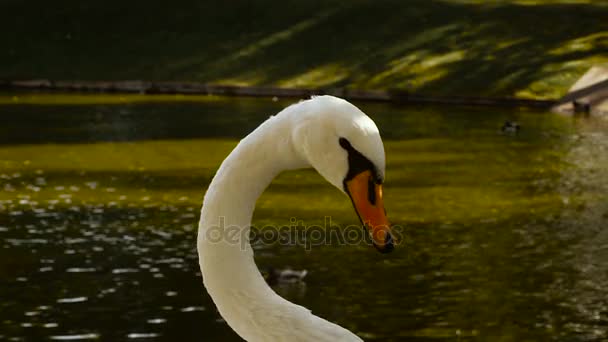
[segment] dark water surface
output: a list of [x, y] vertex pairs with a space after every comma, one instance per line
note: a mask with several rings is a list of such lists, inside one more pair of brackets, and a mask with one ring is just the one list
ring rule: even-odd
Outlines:
[[[359, 105], [376, 121], [384, 137], [387, 154], [386, 206], [390, 219], [400, 227], [401, 243], [391, 255], [381, 255], [365, 244], [334, 244], [323, 246], [256, 244], [256, 260], [261, 269], [290, 267], [309, 270], [304, 283], [276, 285], [278, 293], [311, 309], [314, 313], [343, 325], [370, 341], [602, 341], [608, 336], [608, 118], [563, 117], [549, 113], [483, 108], [393, 106], [381, 104]], [[195, 246], [196, 228], [203, 193], [214, 172], [239, 139], [289, 102], [230, 98], [164, 99], [148, 104], [136, 96], [37, 96], [11, 94], [1, 99], [0, 114], [0, 340], [28, 341], [49, 340], [124, 340], [209, 341], [240, 340], [221, 319], [201, 283]], [[343, 228], [358, 222], [349, 200], [310, 170], [283, 173], [260, 199], [254, 219], [255, 227], [289, 225], [293, 217], [307, 225], [320, 225], [330, 216], [332, 224]], [[517, 134], [500, 134], [504, 120], [518, 121], [523, 129]]]

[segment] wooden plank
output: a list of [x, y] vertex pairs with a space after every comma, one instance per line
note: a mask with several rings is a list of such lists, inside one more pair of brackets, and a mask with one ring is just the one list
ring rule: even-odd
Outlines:
[[608, 66], [597, 65], [592, 67], [579, 79], [573, 84], [568, 93], [562, 99], [558, 100], [556, 104], [552, 109], [554, 112], [571, 114], [579, 112], [590, 113], [608, 113]]
[[559, 100], [557, 101], [555, 105], [560, 105], [577, 101], [584, 98], [599, 92], [604, 93], [608, 92], [608, 79], [591, 85], [578, 90], [573, 91], [569, 93]]

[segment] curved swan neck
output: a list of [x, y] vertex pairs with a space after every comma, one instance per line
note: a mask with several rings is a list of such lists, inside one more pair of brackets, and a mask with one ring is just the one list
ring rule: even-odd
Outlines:
[[253, 252], [248, 239], [250, 225], [256, 201], [275, 176], [283, 170], [298, 166], [303, 163], [295, 159], [290, 144], [290, 140], [272, 133], [280, 131], [282, 122], [274, 118], [269, 120], [242, 140], [220, 166], [205, 195], [199, 226], [198, 241], [199, 262], [205, 286], [221, 314], [227, 322], [239, 335], [248, 340], [258, 340], [257, 331], [265, 329], [264, 325], [273, 323], [260, 321], [264, 316], [255, 312], [266, 311], [276, 311], [290, 303], [282, 299], [269, 288], [256, 266], [253, 257]]
[[291, 115], [279, 115], [268, 120], [240, 142], [223, 163], [211, 183], [205, 197], [199, 225], [198, 242], [199, 261], [205, 286], [224, 319], [240, 336], [249, 341], [361, 341], [358, 337], [345, 329], [311, 314], [309, 310], [289, 302], [276, 294], [266, 283], [254, 262], [252, 249], [248, 241], [249, 229], [256, 200], [277, 174], [284, 170], [310, 166], [295, 150], [291, 138]]
[[308, 166], [293, 149], [287, 117], [283, 118], [272, 117], [243, 139], [224, 161], [217, 172], [209, 187], [205, 196], [201, 219], [201, 228], [217, 217], [224, 217], [230, 224], [245, 227], [249, 226], [256, 200], [275, 177], [282, 171], [297, 168]]

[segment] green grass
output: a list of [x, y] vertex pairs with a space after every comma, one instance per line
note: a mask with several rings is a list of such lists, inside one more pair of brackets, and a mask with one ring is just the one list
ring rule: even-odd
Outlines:
[[139, 0], [125, 2], [116, 0], [90, 1], [62, 0], [58, 2], [5, 0], [0, 3], [0, 41], [4, 42], [0, 54], [0, 78], [103, 79], [188, 80], [229, 84], [270, 85], [309, 87], [344, 87], [378, 89], [397, 88], [429, 94], [454, 95], [520, 96], [535, 98], [552, 98], [561, 96], [576, 79], [592, 65], [608, 62], [608, 9], [605, 1], [496, 1], [492, 2], [453, 0], [317, 1], [237, 0], [228, 2], [192, 0], [162, 6]]

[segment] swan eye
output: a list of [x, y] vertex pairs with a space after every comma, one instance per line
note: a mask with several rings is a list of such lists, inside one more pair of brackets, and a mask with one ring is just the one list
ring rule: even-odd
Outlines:
[[346, 138], [340, 137], [339, 139], [339, 143], [341, 147], [348, 151], [348, 150], [352, 149], [352, 145], [350, 143]]
[[349, 141], [345, 138], [341, 137], [340, 136], [339, 141], [340, 146], [348, 152], [348, 171], [346, 176], [344, 180], [345, 182], [353, 178], [357, 175], [361, 173], [366, 171], [370, 171], [372, 175], [370, 182], [377, 184], [382, 184], [382, 181], [378, 174], [377, 170], [374, 164], [367, 158], [353, 147]]
[[375, 189], [376, 185], [373, 179], [373, 178], [370, 177], [368, 181], [368, 199], [371, 205], [376, 205], [376, 193]]

